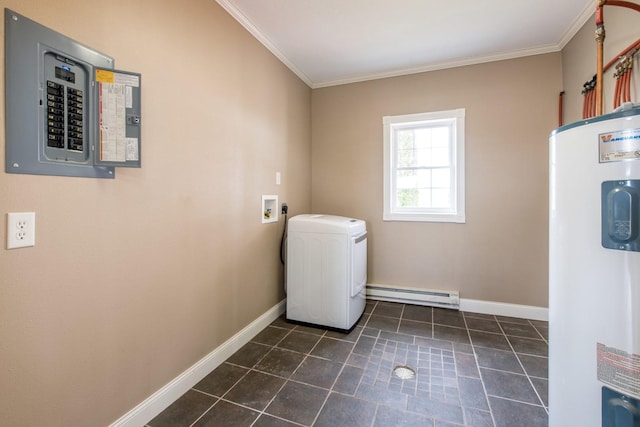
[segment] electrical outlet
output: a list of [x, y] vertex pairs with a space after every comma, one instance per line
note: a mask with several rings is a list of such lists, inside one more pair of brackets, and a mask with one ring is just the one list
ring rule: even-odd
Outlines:
[[35, 212], [23, 212], [21, 213], [8, 213], [7, 226], [7, 249], [35, 246]]

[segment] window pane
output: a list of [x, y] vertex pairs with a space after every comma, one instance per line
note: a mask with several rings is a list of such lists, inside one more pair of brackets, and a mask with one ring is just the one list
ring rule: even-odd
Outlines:
[[431, 148], [432, 144], [432, 128], [419, 128], [414, 130], [415, 140], [415, 145], [417, 149]]
[[432, 152], [431, 166], [449, 166], [449, 146], [445, 147], [438, 147], [433, 149]]
[[414, 149], [414, 134], [413, 130], [409, 129], [401, 129], [396, 131], [396, 135], [395, 133], [398, 149]]
[[450, 208], [450, 193], [448, 190], [438, 189], [432, 189], [432, 206], [430, 207], [437, 208]]
[[396, 176], [396, 187], [399, 189], [416, 188], [417, 184], [417, 171], [413, 170], [398, 170]]
[[428, 208], [432, 207], [431, 204], [431, 196], [432, 190], [430, 189], [422, 189], [418, 190], [418, 194], [419, 192], [418, 203], [419, 203], [417, 207], [424, 208]]
[[431, 161], [432, 156], [431, 149], [418, 149], [420, 150], [416, 150], [415, 155], [416, 161], [414, 165], [411, 166], [420, 167], [427, 167], [431, 166], [432, 160]]
[[450, 143], [450, 129], [447, 125], [447, 127], [436, 127], [432, 128], [432, 143], [433, 147], [448, 147]]
[[431, 187], [432, 177], [432, 171], [429, 169], [420, 169], [416, 171], [417, 177], [416, 186], [419, 188], [427, 188]]
[[440, 168], [432, 170], [432, 183], [433, 187], [443, 188], [450, 189], [450, 168]]
[[414, 189], [397, 189], [397, 207], [416, 207], [418, 202], [418, 190]]
[[397, 167], [402, 168], [415, 166], [416, 163], [414, 145], [414, 135], [413, 130], [397, 130], [396, 133], [397, 147], [396, 154], [397, 156], [396, 161]]
[[397, 150], [397, 168], [407, 168], [416, 166], [415, 150], [411, 149]]

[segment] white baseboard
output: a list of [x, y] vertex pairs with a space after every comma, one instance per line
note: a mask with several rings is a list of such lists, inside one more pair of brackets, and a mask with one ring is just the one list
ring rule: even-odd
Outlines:
[[460, 310], [470, 312], [512, 317], [536, 320], [548, 321], [548, 308], [544, 307], [522, 305], [496, 302], [460, 298]]
[[457, 291], [433, 289], [415, 288], [400, 286], [395, 286], [371, 284], [367, 284], [366, 289], [366, 295], [368, 299], [422, 305], [446, 308], [459, 309], [459, 294]]
[[109, 427], [138, 427], [144, 425], [156, 416], [196, 384], [277, 318], [285, 311], [286, 301], [284, 299], [225, 342], [163, 387], [113, 423]]
[[[541, 320], [548, 321], [548, 308], [544, 307], [522, 305], [489, 301], [459, 298], [459, 307], [454, 307], [462, 311], [512, 317], [536, 320]], [[367, 299], [410, 304], [434, 306], [434, 307], [451, 308], [440, 304], [435, 304], [425, 298], [417, 297], [408, 292], [403, 292], [401, 290], [418, 291], [423, 289], [410, 288], [388, 285], [367, 283]], [[450, 292], [455, 295], [456, 304], [459, 296], [457, 291], [443, 291], [434, 291], [435, 292], [444, 293]], [[379, 292], [377, 296], [371, 290], [373, 289], [388, 289], [387, 293]], [[423, 290], [428, 292], [431, 290], [425, 289]], [[403, 298], [396, 297], [401, 295]]]

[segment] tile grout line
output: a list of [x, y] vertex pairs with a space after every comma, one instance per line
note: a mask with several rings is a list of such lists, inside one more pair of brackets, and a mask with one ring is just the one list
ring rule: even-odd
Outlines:
[[[510, 400], [508, 401], [520, 403], [531, 406], [536, 406], [540, 408], [545, 408], [544, 404], [539, 404], [528, 402], [523, 401], [525, 400], [520, 400], [502, 396], [499, 396], [495, 394], [487, 394], [487, 396], [497, 397], [499, 399]], [[524, 377], [530, 377], [526, 373], [522, 374], [516, 373], [518, 372], [506, 371], [501, 369], [491, 368], [483, 366], [482, 368], [488, 371], [503, 372], [507, 374], [514, 375], [518, 375]], [[539, 378], [538, 376], [533, 378]], [[534, 389], [535, 392], [535, 386]]]
[[[220, 400], [246, 408], [259, 413], [258, 417], [254, 421], [251, 425], [252, 425], [266, 412], [264, 412], [288, 382], [290, 377], [294, 374], [305, 359], [306, 361], [306, 355], [300, 364], [290, 376], [286, 378], [266, 372], [261, 371], [254, 368], [272, 352], [276, 348], [281, 349], [276, 345], [280, 343], [295, 330], [295, 327], [288, 330], [288, 332], [279, 340], [275, 344], [271, 345], [255, 342], [254, 343], [270, 347], [270, 349], [251, 366], [247, 370], [233, 385], [228, 388], [226, 392], [219, 397], [217, 401], [190, 426], [191, 427], [201, 419]], [[255, 409], [242, 404], [225, 399], [225, 397], [234, 387], [252, 371], [263, 374], [285, 379], [284, 383], [282, 385], [261, 411]], [[324, 332], [318, 340], [315, 347], [324, 335]], [[202, 391], [192, 388], [195, 391], [203, 393]], [[247, 367], [240, 365], [234, 365], [246, 368]], [[282, 350], [290, 350], [282, 348]]]
[[[289, 381], [288, 377], [283, 383], [281, 387], [276, 391], [271, 399], [267, 403], [261, 411], [259, 411], [259, 415], [256, 418], [251, 425], [252, 426], [256, 423], [258, 419], [260, 419], [262, 415], [266, 414], [266, 409], [268, 408], [278, 395], [283, 389]], [[292, 420], [288, 420], [286, 421], [290, 421]], [[302, 363], [301, 361], [300, 366]], [[270, 415], [272, 414], [267, 414]]]
[[[493, 409], [491, 406], [489, 399], [489, 395], [487, 392], [485, 382], [482, 377], [482, 373], [480, 369], [480, 365], [476, 351], [468, 326], [466, 317], [463, 313], [463, 318], [470, 344], [472, 348], [473, 354], [479, 377], [482, 386], [493, 425], [496, 426], [496, 422], [495, 417], [493, 413]], [[463, 408], [463, 415], [466, 425], [466, 413]], [[494, 320], [499, 326], [499, 323], [494, 315]], [[456, 382], [458, 379], [456, 377]], [[457, 365], [456, 368], [457, 371]]]
[[[544, 405], [540, 405], [528, 402], [524, 402], [524, 401], [506, 397], [499, 396], [492, 394], [487, 395], [495, 398], [512, 402], [525, 405], [532, 406], [532, 407], [545, 408]], [[484, 368], [487, 369], [491, 369], [489, 368]]]
[[530, 325], [532, 326], [541, 338], [541, 339], [545, 341], [545, 343], [549, 344], [548, 342], [548, 338], [545, 338], [542, 333], [538, 330], [538, 327], [529, 320]]
[[190, 425], [189, 427], [191, 427], [193, 426], [209, 412], [220, 400], [220, 398], [216, 398], [218, 399], [206, 410], [191, 424]]
[[[545, 405], [537, 389], [533, 383], [519, 356], [508, 337], [503, 328], [501, 323], [498, 320], [498, 324], [515, 356], [528, 381], [540, 403], [540, 404], [548, 415], [549, 413], [548, 409]], [[499, 396], [494, 396], [497, 397]], [[507, 399], [510, 400], [512, 399]]]
[[401, 310], [398, 322], [398, 325], [396, 329], [396, 333], [400, 334], [400, 326], [402, 323], [402, 321], [404, 313], [406, 306], [406, 304], [402, 304], [402, 310]]
[[[213, 397], [217, 399], [210, 407], [193, 422], [190, 426], [191, 427], [196, 423], [218, 403], [225, 395], [243, 379], [251, 372], [252, 368], [247, 368], [243, 366], [247, 371], [236, 381], [220, 396], [216, 396], [212, 394], [196, 389], [194, 385], [190, 390]], [[265, 355], [269, 353], [269, 351], [266, 352]], [[233, 366], [239, 366], [238, 364]], [[224, 361], [221, 365], [225, 363]]]
[[432, 307], [430, 307], [431, 314], [430, 318], [431, 322], [431, 339], [435, 339], [435, 317], [434, 308]]
[[[343, 371], [345, 366], [347, 366], [347, 362], [353, 353], [358, 340], [363, 336], [363, 332], [370, 319], [371, 314], [377, 305], [377, 300], [372, 308], [366, 321], [362, 326], [362, 329], [354, 344], [337, 377], [332, 386], [333, 387]], [[330, 389], [322, 404], [319, 409], [310, 426], [312, 426], [317, 422], [318, 418], [322, 412], [328, 400], [332, 393], [337, 393]], [[359, 387], [361, 382], [364, 375], [364, 370], [361, 376], [360, 381], [356, 389]], [[366, 311], [366, 304], [365, 309]]]
[[[274, 416], [271, 414], [267, 414], [266, 410], [276, 398], [278, 395], [290, 381], [295, 381], [291, 379], [294, 374], [298, 371], [304, 362], [308, 358], [310, 353], [319, 343], [325, 335], [327, 331], [325, 330], [318, 338], [314, 346], [310, 349], [308, 353], [303, 353], [304, 357], [293, 372], [287, 377], [280, 388], [275, 392], [273, 396], [265, 406], [260, 413], [256, 419], [251, 425], [252, 426], [259, 420], [262, 415], [266, 414], [270, 416]], [[291, 351], [295, 353], [300, 353], [293, 350], [277, 347], [277, 343], [267, 354], [269, 354], [273, 349], [278, 348], [284, 350]], [[278, 343], [280, 343], [296, 329], [295, 327], [289, 332], [291, 333], [285, 335]], [[300, 425], [304, 425], [298, 423], [291, 420], [284, 420]], [[270, 374], [269, 373], [256, 370], [256, 372], [261, 372], [266, 374]], [[276, 375], [272, 375], [282, 379], [283, 377]], [[297, 333], [305, 333], [300, 331]], [[277, 418], [282, 419], [282, 418], [275, 416]], [[258, 361], [254, 367], [259, 363]], [[300, 384], [306, 384], [305, 382]]]

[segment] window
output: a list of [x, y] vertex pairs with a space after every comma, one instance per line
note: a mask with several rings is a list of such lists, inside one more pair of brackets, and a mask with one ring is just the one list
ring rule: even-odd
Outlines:
[[398, 116], [387, 116], [383, 117], [384, 137], [384, 208], [383, 219], [389, 221], [424, 221], [465, 223], [464, 190], [464, 108], [446, 111]]

